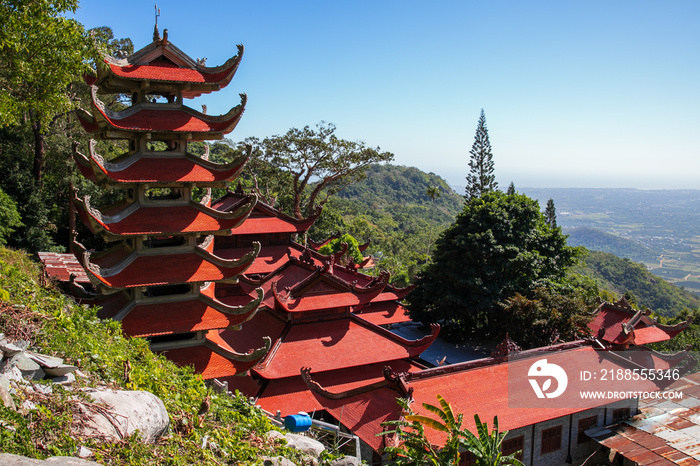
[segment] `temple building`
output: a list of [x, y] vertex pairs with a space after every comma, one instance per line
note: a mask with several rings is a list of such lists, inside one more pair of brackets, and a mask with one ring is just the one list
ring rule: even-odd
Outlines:
[[[162, 38], [156, 25], [152, 43], [123, 60], [107, 56], [98, 64], [96, 76], [86, 76], [85, 80], [91, 87], [92, 103], [89, 111], [79, 110], [78, 117], [85, 130], [97, 139], [127, 140], [128, 151], [108, 161], [97, 153], [95, 141], [90, 142], [88, 155], [74, 150], [75, 164], [86, 178], [101, 186], [123, 192], [122, 200], [100, 210], [92, 206], [89, 197], [75, 197], [73, 205], [82, 220], [92, 233], [102, 236], [110, 247], [101, 251], [89, 251], [75, 238], [72, 250], [91, 284], [88, 288], [75, 279], [72, 287], [83, 301], [101, 305], [99, 317], [120, 320], [126, 334], [148, 338], [162, 350], [183, 351], [210, 359], [219, 368], [217, 374], [231, 375], [244, 373], [268, 352], [270, 340], [262, 338], [238, 353], [205, 337], [212, 329], [239, 328], [241, 323], [253, 317], [262, 299], [262, 289], [253, 290], [250, 296], [222, 301], [216, 298], [216, 283], [232, 283], [251, 266], [261, 246], [253, 241], [235, 257], [222, 257], [214, 252], [214, 237], [228, 235], [242, 224], [256, 205], [256, 196], [244, 196], [228, 212], [212, 208], [211, 187], [223, 187], [241, 172], [249, 156], [242, 156], [223, 164], [209, 162], [207, 153], [200, 157], [188, 150], [188, 143], [222, 138], [233, 130], [243, 114], [246, 98], [241, 93], [241, 103], [225, 115], [215, 116], [196, 111], [184, 104], [184, 100], [217, 91], [229, 84], [238, 68], [244, 49], [239, 44], [237, 54], [220, 67], [206, 67], [203, 62], [193, 60], [169, 41], [165, 29]], [[110, 109], [99, 97], [104, 94], [130, 96], [131, 106], [118, 111]]]

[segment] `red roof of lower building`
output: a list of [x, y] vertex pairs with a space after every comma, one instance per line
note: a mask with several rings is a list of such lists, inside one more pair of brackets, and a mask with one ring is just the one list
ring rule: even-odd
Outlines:
[[674, 337], [688, 327], [689, 322], [684, 322], [671, 326], [660, 324], [650, 317], [648, 312], [632, 309], [624, 299], [616, 303], [602, 303], [595, 312], [593, 320], [589, 323], [589, 327], [594, 335], [598, 335], [603, 340], [614, 344], [641, 345], [668, 340]]
[[63, 253], [39, 252], [38, 256], [44, 267], [45, 273], [52, 279], [63, 282], [68, 282], [71, 275], [75, 275], [75, 281], [82, 283], [91, 283], [83, 268], [73, 253]]
[[[278, 409], [284, 416], [302, 411], [311, 412], [326, 409], [328, 405], [327, 400], [314, 394], [307, 386], [299, 375], [282, 379], [269, 380], [256, 402], [264, 409], [274, 414]], [[335, 392], [341, 392], [358, 388], [384, 380], [383, 370], [386, 365], [396, 372], [415, 372], [422, 368], [406, 360], [396, 360], [387, 362], [365, 365], [361, 369], [349, 368], [334, 370], [314, 375], [314, 379], [324, 386], [330, 388]]]
[[416, 357], [432, 343], [434, 337], [416, 342], [408, 342], [385, 330], [358, 320], [346, 319], [292, 325], [279, 344], [275, 346], [260, 366], [253, 370], [265, 379], [276, 379], [295, 376], [300, 373], [302, 367], [309, 367], [316, 373], [345, 368], [365, 366], [371, 364], [378, 364], [394, 360]]
[[372, 303], [353, 313], [363, 319], [376, 325], [386, 325], [407, 322], [411, 321], [408, 311], [399, 303], [395, 301], [386, 301], [380, 302]]
[[257, 361], [239, 361], [230, 359], [218, 353], [208, 346], [202, 344], [200, 345], [157, 351], [158, 353], [162, 354], [175, 363], [180, 366], [192, 366], [195, 372], [200, 373], [205, 380], [228, 376], [245, 374]]

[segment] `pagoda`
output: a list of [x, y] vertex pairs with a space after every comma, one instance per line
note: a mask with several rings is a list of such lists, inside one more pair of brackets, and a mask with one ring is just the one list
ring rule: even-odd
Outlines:
[[[221, 139], [235, 128], [244, 111], [246, 97], [241, 93], [241, 103], [224, 115], [212, 116], [186, 106], [183, 100], [218, 91], [230, 83], [238, 67], [244, 50], [239, 44], [237, 54], [219, 67], [206, 67], [203, 60], [194, 60], [168, 41], [167, 28], [161, 36], [156, 23], [152, 43], [124, 59], [107, 56], [98, 64], [95, 76], [86, 76], [85, 80], [91, 87], [92, 103], [89, 111], [79, 110], [78, 117], [85, 130], [96, 138], [127, 141], [128, 151], [108, 161], [97, 153], [95, 141], [90, 142], [87, 155], [74, 150], [73, 156], [78, 168], [86, 178], [101, 186], [123, 192], [122, 200], [103, 209], [95, 209], [88, 196], [73, 198], [73, 205], [82, 220], [92, 233], [102, 236], [110, 247], [101, 251], [90, 251], [74, 238], [73, 251], [92, 286], [86, 286], [73, 279], [73, 289], [84, 301], [100, 305], [99, 317], [120, 320], [126, 335], [150, 338], [152, 349], [163, 351], [186, 351], [214, 362], [224, 375], [243, 374], [267, 353], [271, 341], [264, 336], [240, 353], [206, 338], [207, 332], [216, 329], [235, 329], [254, 316], [263, 297], [262, 289], [252, 290], [251, 294], [222, 301], [217, 299], [215, 289], [221, 283], [236, 283], [239, 275], [252, 265], [260, 249], [260, 243], [252, 242], [239, 255], [224, 257], [214, 252], [214, 236], [229, 235], [253, 212], [257, 200], [254, 195], [244, 196], [226, 212], [212, 207], [211, 187], [224, 187], [241, 172], [251, 152], [222, 165], [208, 161], [208, 145], [202, 157], [188, 151], [188, 142]], [[131, 105], [119, 111], [108, 108], [99, 97], [105, 94], [129, 95]], [[198, 200], [196, 192], [205, 192]]]

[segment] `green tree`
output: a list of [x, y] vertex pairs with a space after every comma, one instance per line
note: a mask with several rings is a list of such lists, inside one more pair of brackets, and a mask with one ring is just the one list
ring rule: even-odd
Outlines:
[[435, 202], [441, 195], [440, 188], [436, 186], [432, 186], [427, 189], [426, 194], [431, 200], [430, 228], [429, 231], [428, 245], [426, 257], [426, 262], [428, 262], [430, 258], [430, 252], [432, 237], [433, 224], [433, 220], [435, 209]]
[[[457, 466], [460, 462], [460, 451], [466, 451], [475, 456], [477, 466], [523, 465], [514, 455], [503, 455], [501, 445], [508, 431], [499, 432], [497, 416], [493, 421], [493, 430], [489, 433], [487, 424], [481, 422], [478, 415], [474, 416], [478, 436], [462, 427], [463, 413], [455, 414], [451, 406], [439, 393], [437, 397], [440, 407], [424, 403], [423, 408], [439, 417], [437, 419], [415, 413], [404, 399], [397, 400], [406, 414], [400, 420], [383, 423], [394, 428], [384, 432], [384, 435], [397, 435], [398, 446], [391, 446], [384, 449], [389, 455], [389, 465], [452, 465]], [[425, 433], [425, 427], [446, 433], [446, 440], [442, 447], [431, 444]]]
[[359, 243], [354, 237], [346, 233], [339, 237], [332, 240], [318, 249], [320, 253], [326, 255], [334, 254], [339, 252], [344, 248], [343, 243], [347, 244], [347, 248], [340, 260], [340, 264], [347, 265], [351, 259], [357, 264], [361, 263], [363, 259], [362, 253], [359, 248]]
[[506, 194], [510, 195], [515, 194], [515, 186], [513, 182], [511, 182], [508, 187]]
[[551, 229], [545, 222], [537, 201], [520, 194], [507, 195], [497, 190], [468, 200], [455, 222], [443, 232], [436, 242], [432, 262], [407, 298], [412, 319], [424, 323], [441, 322], [446, 336], [459, 340], [466, 339], [473, 330], [485, 336], [498, 334], [500, 302], [518, 293], [525, 295], [539, 284], [563, 279], [568, 268], [576, 263], [580, 250], [566, 245], [566, 238], [559, 229]]
[[[282, 136], [276, 135], [260, 141], [255, 138], [249, 138], [246, 142], [254, 145], [254, 156], [291, 175], [291, 186], [287, 187], [290, 197], [290, 210], [295, 217], [300, 219], [313, 214], [317, 206], [323, 206], [328, 200], [330, 195], [363, 178], [365, 169], [373, 163], [392, 161], [394, 156], [391, 152], [381, 152], [379, 148], [369, 148], [362, 142], [354, 142], [338, 138], [334, 133], [336, 128], [332, 123], [320, 122], [315, 130], [306, 125], [303, 129], [292, 128]], [[265, 174], [253, 173], [253, 178], [258, 187]]]
[[557, 228], [556, 211], [553, 199], [550, 198], [547, 202], [546, 207], [544, 213], [545, 218], [545, 222], [552, 228]]
[[474, 140], [470, 153], [470, 159], [469, 163], [470, 171], [466, 178], [467, 182], [465, 198], [469, 199], [478, 197], [488, 192], [497, 190], [498, 186], [495, 180], [493, 158], [491, 145], [489, 139], [484, 110], [482, 109], [478, 123]]
[[0, 246], [6, 246], [8, 237], [15, 231], [15, 229], [22, 226], [21, 218], [16, 204], [5, 192], [0, 189]]
[[32, 173], [38, 187], [42, 186], [45, 150], [45, 135], [57, 116], [64, 114], [75, 106], [71, 93], [66, 88], [84, 72], [89, 71], [88, 59], [96, 55], [96, 48], [93, 41], [77, 21], [64, 17], [65, 13], [75, 12], [78, 0], [14, 0], [0, 3], [0, 64], [0, 119], [3, 125], [17, 125], [29, 122], [34, 139], [33, 149], [34, 155]]

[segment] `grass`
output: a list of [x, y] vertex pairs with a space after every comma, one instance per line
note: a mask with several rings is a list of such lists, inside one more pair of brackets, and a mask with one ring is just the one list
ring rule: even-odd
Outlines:
[[[76, 386], [105, 386], [115, 389], [150, 391], [162, 399], [170, 415], [170, 432], [156, 444], [143, 444], [135, 436], [113, 443], [103, 443], [93, 438], [76, 438], [72, 429], [76, 414], [76, 392], [54, 387], [54, 396], [47, 397], [30, 391], [18, 390], [14, 404], [21, 405], [24, 400], [31, 400], [38, 408], [22, 413], [0, 406], [0, 422], [6, 426], [0, 429], [0, 451], [36, 458], [55, 456], [73, 456], [79, 444], [90, 448], [95, 454], [94, 460], [107, 464], [211, 465], [261, 463], [262, 456], [283, 456], [301, 465], [306, 459], [280, 441], [266, 440], [265, 433], [275, 428], [263, 413], [238, 394], [234, 397], [215, 393], [191, 369], [178, 367], [164, 357], [153, 354], [144, 340], [127, 338], [122, 335], [120, 323], [113, 321], [103, 322], [96, 318], [96, 309], [78, 305], [50, 285], [45, 284], [38, 266], [23, 253], [0, 248], [0, 331], [10, 338], [29, 340], [34, 351], [65, 358], [66, 363], [77, 365], [89, 377], [77, 379]], [[197, 412], [206, 396], [210, 397], [211, 408], [200, 427]], [[132, 368], [126, 380], [124, 368], [127, 360]]]

